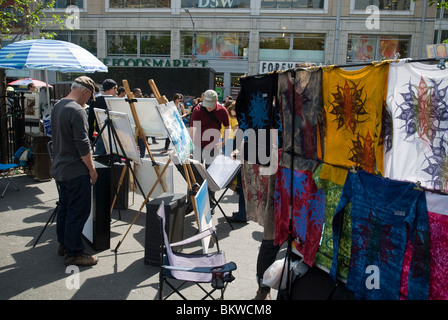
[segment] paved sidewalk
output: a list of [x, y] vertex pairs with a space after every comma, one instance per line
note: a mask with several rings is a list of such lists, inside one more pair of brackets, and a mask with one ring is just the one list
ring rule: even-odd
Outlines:
[[[74, 284], [72, 275], [57, 252], [56, 223], [49, 225], [34, 249], [33, 245], [54, 210], [58, 196], [55, 181], [37, 182], [25, 175], [14, 176], [14, 181], [20, 190], [16, 191], [10, 186], [5, 195], [0, 201], [0, 300], [90, 300], [94, 299], [115, 300], [151, 300], [158, 299], [158, 268], [144, 264], [146, 211], [146, 207], [141, 213], [116, 253], [112, 251], [125, 234], [143, 202], [143, 196], [130, 193], [128, 210], [121, 210], [121, 221], [116, 210], [112, 213], [110, 249], [96, 252], [86, 244], [86, 252], [99, 256], [99, 263], [92, 267], [81, 267], [79, 277], [79, 289], [71, 288]], [[257, 288], [255, 276], [257, 254], [262, 236], [262, 228], [255, 221], [245, 224], [234, 224], [235, 230], [231, 230], [218, 208], [212, 219], [217, 227], [220, 247], [225, 252], [228, 261], [234, 261], [238, 268], [234, 273], [235, 281], [228, 286], [225, 298], [231, 300], [250, 300], [254, 298]], [[220, 203], [227, 215], [237, 210], [238, 196], [229, 190]], [[194, 214], [185, 217], [184, 236], [192, 235], [197, 229]], [[175, 193], [186, 193], [187, 184], [175, 168], [174, 173]], [[158, 151], [164, 146], [160, 140], [151, 150], [156, 160], [168, 159], [166, 155], [161, 155]], [[203, 295], [193, 287], [189, 287], [186, 295], [191, 299], [199, 299]], [[188, 248], [188, 250], [201, 250], [199, 244], [197, 248]], [[4, 188], [5, 182], [1, 180], [0, 189]]]

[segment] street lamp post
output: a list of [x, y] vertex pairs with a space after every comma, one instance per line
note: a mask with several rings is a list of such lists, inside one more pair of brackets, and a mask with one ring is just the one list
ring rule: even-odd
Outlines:
[[190, 12], [189, 9], [185, 8], [184, 7], [185, 12], [189, 14], [192, 24], [192, 65], [195, 65], [195, 38], [194, 21]]

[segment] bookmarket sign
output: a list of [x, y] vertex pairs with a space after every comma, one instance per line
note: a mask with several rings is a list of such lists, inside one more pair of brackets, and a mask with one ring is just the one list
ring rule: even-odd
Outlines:
[[[127, 67], [176, 67], [192, 67], [193, 65], [191, 59], [176, 59], [154, 58], [128, 58], [119, 57], [115, 58], [102, 58], [104, 64], [109, 67], [116, 67], [120, 66]], [[195, 60], [195, 66], [200, 67], [204, 67], [208, 64], [208, 60]]]

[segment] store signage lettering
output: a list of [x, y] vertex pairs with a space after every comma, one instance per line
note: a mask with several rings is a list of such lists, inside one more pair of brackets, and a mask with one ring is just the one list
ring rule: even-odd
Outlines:
[[233, 6], [234, 1], [232, 0], [198, 0], [198, 8], [232, 8]]
[[[193, 62], [189, 59], [171, 59], [137, 58], [103, 58], [103, 62], [106, 66], [119, 67], [117, 66], [130, 67], [191, 67]], [[208, 64], [208, 60], [195, 60], [195, 65], [199, 67], [204, 67]]]
[[292, 62], [272, 61], [260, 61], [259, 66], [259, 73], [265, 73], [280, 70], [284, 70], [294, 68], [297, 63], [298, 62]]

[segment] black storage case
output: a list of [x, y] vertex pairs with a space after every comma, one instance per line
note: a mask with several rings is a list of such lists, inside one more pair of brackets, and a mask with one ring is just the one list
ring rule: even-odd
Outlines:
[[[166, 221], [165, 226], [165, 230], [171, 243], [183, 240], [184, 234], [185, 207], [186, 199], [186, 195], [182, 194], [175, 194], [163, 193], [162, 195], [147, 203], [146, 227], [145, 236], [145, 252], [144, 263], [147, 264], [157, 266], [161, 266], [161, 254], [162, 236], [160, 228], [160, 219], [157, 215], [157, 211], [162, 201], [164, 202]], [[183, 250], [179, 246], [175, 248], [176, 251]]]

